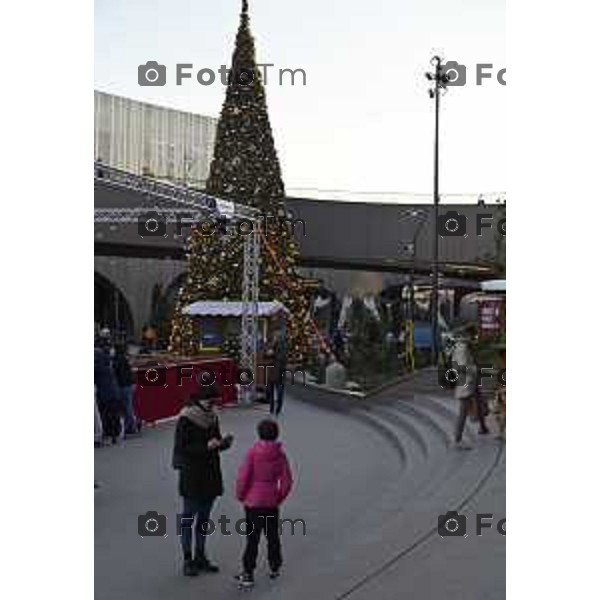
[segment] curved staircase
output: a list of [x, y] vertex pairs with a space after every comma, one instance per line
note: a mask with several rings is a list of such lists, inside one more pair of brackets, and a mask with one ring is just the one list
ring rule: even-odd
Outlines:
[[[344, 554], [333, 558], [329, 570], [321, 564], [315, 576], [335, 575], [345, 582], [335, 599], [354, 597], [359, 590], [365, 592], [369, 583], [421, 545], [437, 536], [437, 516], [452, 510], [460, 511], [468, 506], [488, 481], [503, 455], [503, 444], [492, 435], [478, 436], [477, 427], [468, 418], [463, 439], [474, 447], [470, 451], [453, 448], [454, 429], [459, 406], [450, 393], [435, 384], [418, 381], [413, 387], [409, 381], [387, 390], [378, 397], [357, 399], [309, 387], [293, 392], [294, 398], [342, 413], [371, 427], [393, 446], [398, 457], [398, 477], [395, 483], [395, 492], [378, 499], [376, 511], [360, 518], [360, 543], [345, 545]], [[364, 566], [358, 574], [354, 565], [362, 563]], [[432, 371], [427, 376], [432, 380]]]

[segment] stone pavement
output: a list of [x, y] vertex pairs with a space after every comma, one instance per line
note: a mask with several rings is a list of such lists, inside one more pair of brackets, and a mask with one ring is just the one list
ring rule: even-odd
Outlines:
[[[456, 407], [450, 395], [439, 388], [431, 371], [382, 392], [377, 398], [353, 401], [299, 386], [289, 390], [296, 399], [288, 398], [281, 417], [282, 439], [291, 461], [297, 484], [283, 510], [283, 517], [305, 520], [307, 534], [284, 532], [282, 537], [285, 563], [283, 577], [273, 583], [267, 578], [263, 551], [253, 595], [263, 598], [318, 599], [417, 598], [425, 600], [501, 599], [505, 597], [505, 538], [496, 531], [497, 520], [505, 516], [505, 464], [503, 447], [491, 437], [479, 438], [471, 432], [469, 436], [476, 448], [468, 452], [451, 449], [451, 434]], [[226, 514], [233, 536], [223, 536], [218, 530], [208, 539], [208, 554], [221, 566], [221, 574], [187, 578], [180, 576], [180, 557], [174, 522], [179, 505], [176, 490], [176, 475], [170, 466], [174, 423], [164, 423], [119, 447], [96, 449], [96, 477], [103, 485], [96, 493], [95, 574], [96, 599], [103, 600], [207, 597], [219, 600], [240, 595], [231, 577], [237, 572], [244, 538], [234, 532], [234, 523], [243, 513], [233, 497], [233, 478], [244, 451], [253, 440], [255, 425], [266, 413], [264, 406], [250, 409], [227, 409], [221, 412], [222, 430], [236, 435], [234, 448], [221, 456], [227, 493], [214, 506], [213, 521]], [[437, 533], [437, 516], [455, 508], [467, 517], [467, 537], [440, 537]], [[151, 509], [167, 516], [167, 537], [139, 537], [137, 517]], [[494, 514], [493, 529], [485, 529], [482, 536], [475, 536], [475, 512]]]

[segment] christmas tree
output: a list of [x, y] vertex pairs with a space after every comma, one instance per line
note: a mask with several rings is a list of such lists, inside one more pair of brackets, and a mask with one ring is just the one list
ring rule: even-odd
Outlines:
[[350, 308], [350, 316], [348, 320], [348, 328], [350, 332], [349, 355], [349, 368], [352, 375], [364, 380], [369, 376], [382, 372], [384, 365], [385, 352], [384, 343], [384, 332], [382, 324], [378, 318], [367, 308], [362, 299], [355, 297]]
[[[256, 64], [254, 41], [250, 30], [247, 0], [243, 0], [241, 18], [231, 65], [226, 95], [217, 129], [214, 154], [206, 187], [206, 192], [217, 197], [257, 208], [261, 213], [260, 300], [280, 300], [290, 312], [287, 321], [288, 348], [291, 360], [302, 360], [306, 354], [308, 341], [308, 295], [302, 280], [295, 270], [299, 253], [292, 228], [288, 226], [284, 186], [268, 115], [266, 97], [261, 74]], [[207, 236], [198, 228], [192, 228], [187, 244], [188, 275], [180, 291], [172, 323], [170, 350], [183, 354], [194, 354], [197, 350], [192, 320], [182, 315], [182, 307], [199, 299], [241, 300], [243, 253], [243, 236], [236, 233], [225, 236], [218, 230]]]

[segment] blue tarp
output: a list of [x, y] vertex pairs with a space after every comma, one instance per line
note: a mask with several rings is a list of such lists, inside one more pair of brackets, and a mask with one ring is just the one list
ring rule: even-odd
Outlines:
[[431, 324], [425, 321], [416, 321], [414, 324], [414, 348], [418, 350], [427, 349], [431, 349], [432, 345], [432, 338], [433, 340]]

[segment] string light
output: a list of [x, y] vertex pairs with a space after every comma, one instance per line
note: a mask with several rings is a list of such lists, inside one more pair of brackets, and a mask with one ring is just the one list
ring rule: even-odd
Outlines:
[[[287, 214], [285, 208], [285, 191], [267, 111], [264, 88], [255, 58], [254, 41], [249, 27], [248, 8], [244, 1], [231, 67], [232, 80], [226, 89], [226, 95], [217, 129], [213, 158], [206, 187], [208, 193], [217, 197], [260, 208], [267, 215]], [[243, 242], [242, 236], [222, 237], [215, 232], [208, 236], [203, 236], [193, 228], [186, 242], [187, 267], [189, 275], [179, 294], [172, 325], [170, 350], [188, 355], [198, 350], [194, 340], [194, 321], [181, 313], [184, 307], [198, 299], [217, 300], [241, 297]], [[296, 241], [287, 228], [274, 232], [266, 232], [261, 250], [261, 268], [260, 297], [267, 300], [282, 300], [290, 312], [288, 337], [290, 346], [296, 351], [296, 356], [290, 358], [302, 361], [308, 349], [308, 331], [296, 323], [297, 318], [300, 323], [307, 309], [307, 291], [295, 269], [299, 253]], [[243, 70], [248, 70], [256, 75], [251, 85], [239, 85], [234, 76]]]

